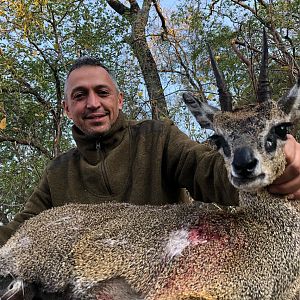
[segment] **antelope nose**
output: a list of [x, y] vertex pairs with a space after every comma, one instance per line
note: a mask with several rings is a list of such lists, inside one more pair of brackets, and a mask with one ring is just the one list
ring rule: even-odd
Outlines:
[[256, 166], [258, 161], [254, 156], [254, 154], [251, 148], [247, 147], [242, 147], [235, 150], [232, 164], [234, 172], [238, 175], [242, 177], [249, 177], [253, 172]]

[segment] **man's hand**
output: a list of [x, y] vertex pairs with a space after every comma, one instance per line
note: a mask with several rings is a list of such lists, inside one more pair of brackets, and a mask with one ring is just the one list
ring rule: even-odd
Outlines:
[[300, 199], [300, 144], [296, 141], [292, 135], [288, 134], [287, 137], [287, 141], [284, 150], [286, 158], [287, 164], [284, 173], [269, 186], [269, 191], [272, 193], [287, 195], [289, 199]]

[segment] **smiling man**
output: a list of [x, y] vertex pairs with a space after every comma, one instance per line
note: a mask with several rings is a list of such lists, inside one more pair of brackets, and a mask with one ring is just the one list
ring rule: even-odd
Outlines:
[[[237, 205], [237, 192], [229, 182], [222, 157], [219, 153], [206, 146], [193, 141], [183, 133], [169, 120], [162, 121], [152, 120], [136, 121], [126, 120], [122, 112], [123, 96], [109, 70], [96, 59], [89, 57], [84, 57], [77, 60], [71, 68], [66, 80], [64, 108], [68, 117], [73, 120], [72, 134], [76, 143], [76, 147], [59, 156], [49, 163], [37, 187], [27, 202], [23, 210], [8, 225], [0, 227], [0, 244], [3, 244], [24, 221], [47, 209], [69, 203], [78, 203], [125, 202], [140, 205], [160, 205], [185, 201], [186, 193], [182, 193], [182, 188], [186, 188], [195, 200], [206, 202], [215, 202], [226, 205]], [[293, 197], [300, 198], [300, 146], [292, 136], [288, 136], [285, 150], [287, 162], [286, 172], [270, 189], [277, 193], [289, 194]]]
[[81, 131], [88, 135], [100, 135], [108, 131], [114, 123], [115, 123], [123, 104], [123, 95], [119, 90], [117, 85], [104, 66], [83, 66], [81, 67], [70, 71], [70, 72], [66, 82], [64, 108], [67, 115], [71, 119]]

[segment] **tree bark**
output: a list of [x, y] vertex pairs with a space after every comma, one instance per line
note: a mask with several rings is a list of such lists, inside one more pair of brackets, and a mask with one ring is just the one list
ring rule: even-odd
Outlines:
[[107, 0], [107, 3], [118, 13], [129, 21], [132, 29], [131, 34], [127, 41], [132, 49], [135, 56], [138, 60], [143, 76], [151, 104], [152, 114], [152, 119], [160, 119], [168, 117], [167, 105], [157, 66], [147, 42], [145, 28], [147, 24], [152, 1], [153, 0], [144, 0], [141, 8], [136, 0], [129, 0], [130, 6], [129, 8], [117, 0]]

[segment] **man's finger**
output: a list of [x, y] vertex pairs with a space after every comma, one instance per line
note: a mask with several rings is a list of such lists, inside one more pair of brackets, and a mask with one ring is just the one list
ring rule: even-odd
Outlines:
[[273, 184], [268, 187], [269, 192], [276, 194], [294, 194], [298, 192], [300, 184], [300, 177], [298, 176], [293, 179], [281, 184]]
[[[286, 167], [284, 174], [283, 174], [272, 183], [272, 185], [279, 185], [287, 182], [292, 180], [300, 175], [299, 168], [292, 164]], [[299, 181], [300, 183], [300, 180]]]
[[289, 134], [288, 133], [286, 143], [284, 147], [284, 149], [287, 165], [291, 164], [295, 159], [295, 155], [297, 154], [296, 150], [297, 142], [293, 136]]

